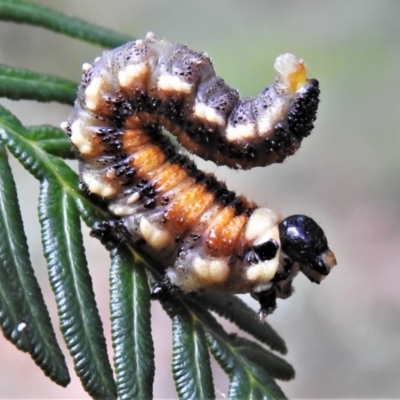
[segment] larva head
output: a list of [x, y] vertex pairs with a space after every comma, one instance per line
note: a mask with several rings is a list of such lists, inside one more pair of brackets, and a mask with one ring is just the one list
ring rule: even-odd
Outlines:
[[293, 215], [283, 220], [279, 225], [279, 232], [283, 257], [291, 264], [297, 263], [304, 274], [313, 282], [319, 283], [330, 271], [336, 264], [336, 260], [333, 252], [329, 249], [326, 237], [323, 231], [315, 221], [309, 217], [302, 215]]

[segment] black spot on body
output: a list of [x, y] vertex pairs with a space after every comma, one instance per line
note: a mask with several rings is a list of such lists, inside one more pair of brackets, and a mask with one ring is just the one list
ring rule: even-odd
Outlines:
[[261, 262], [270, 260], [274, 258], [279, 248], [279, 244], [274, 240], [271, 239], [266, 242], [256, 245], [255, 245], [253, 249], [256, 255]]
[[144, 208], [147, 209], [154, 209], [156, 205], [156, 200], [153, 198], [148, 200], [144, 203]]
[[168, 204], [170, 200], [168, 196], [162, 196], [161, 199], [161, 205], [165, 206], [166, 205]]

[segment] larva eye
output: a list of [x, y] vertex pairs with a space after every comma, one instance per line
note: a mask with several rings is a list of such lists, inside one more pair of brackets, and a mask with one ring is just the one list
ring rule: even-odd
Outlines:
[[267, 261], [273, 259], [276, 255], [277, 252], [279, 248], [279, 244], [274, 240], [271, 239], [264, 243], [259, 244], [254, 246], [253, 249], [255, 253], [259, 260], [260, 261]]
[[302, 215], [293, 215], [283, 220], [279, 225], [280, 238], [283, 253], [294, 262], [298, 263], [302, 271], [311, 281], [319, 283], [330, 271], [336, 264], [336, 260], [333, 252], [329, 249], [327, 240], [323, 231], [315, 221], [309, 217]]

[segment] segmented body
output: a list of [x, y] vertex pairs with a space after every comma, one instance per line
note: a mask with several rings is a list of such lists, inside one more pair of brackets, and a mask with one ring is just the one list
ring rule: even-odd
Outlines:
[[283, 71], [272, 86], [266, 89], [256, 98], [240, 100], [237, 91], [226, 85], [222, 79], [216, 76], [210, 60], [205, 54], [195, 52], [182, 45], [155, 38], [151, 33], [143, 40], [138, 40], [104, 54], [93, 63], [84, 65], [84, 74], [75, 106], [68, 122], [63, 125], [79, 154], [81, 178], [88, 190], [106, 200], [110, 211], [122, 222], [132, 241], [142, 240], [146, 250], [169, 266], [167, 273], [170, 282], [184, 291], [215, 290], [238, 293], [256, 293], [266, 289], [282, 267], [284, 255], [280, 248], [279, 228], [280, 216], [267, 207], [261, 207], [230, 191], [212, 175], [201, 172], [187, 156], [180, 153], [162, 132], [162, 126], [175, 135], [180, 143], [190, 151], [206, 159], [235, 168], [248, 168], [280, 162], [299, 147], [302, 139], [310, 133], [317, 109], [319, 89], [317, 80], [306, 80], [301, 60], [287, 73]]

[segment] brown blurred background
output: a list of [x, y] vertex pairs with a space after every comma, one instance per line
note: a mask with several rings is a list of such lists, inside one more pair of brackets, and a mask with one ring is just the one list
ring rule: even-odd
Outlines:
[[[400, 1], [335, 0], [330, 2], [310, 1], [272, 1], [204, 0], [196, 2], [155, 0], [70, 1], [36, 0], [41, 4], [136, 37], [143, 37], [147, 30], [200, 51], [207, 51], [212, 58], [217, 73], [245, 96], [252, 96], [271, 83], [275, 75], [272, 65], [276, 56], [285, 52], [292, 52], [306, 60], [310, 76], [321, 80], [321, 102], [315, 129], [298, 153], [283, 164], [241, 172], [230, 171], [202, 161], [202, 166], [227, 181], [229, 186], [262, 204], [266, 203], [285, 214], [302, 213], [312, 216], [321, 224], [338, 259], [338, 265], [320, 287], [299, 276], [295, 284], [297, 292], [288, 300], [279, 302], [277, 312], [267, 319], [285, 339], [289, 349], [287, 359], [297, 370], [295, 381], [280, 383], [286, 395], [291, 398], [400, 398], [400, 210], [399, 102], [400, 84]], [[55, 74], [79, 81], [81, 64], [101, 54], [100, 48], [36, 28], [0, 22], [0, 62], [41, 72]], [[27, 355], [19, 352], [0, 336], [0, 398], [88, 398], [76, 377], [65, 391], [47, 379]], [[38, 183], [13, 161], [34, 266], [58, 331], [58, 320], [42, 254], [36, 210]], [[153, 304], [153, 317], [157, 362], [154, 396], [159, 399], [176, 397], [170, 369], [171, 343], [168, 319], [158, 305]], [[87, 237], [88, 258], [106, 331], [109, 332], [108, 289], [108, 256], [99, 243]], [[57, 125], [68, 117], [69, 107], [29, 102], [11, 102], [1, 98], [1, 104], [9, 108], [26, 124], [51, 123]], [[227, 380], [219, 368], [215, 366], [217, 395], [222, 398], [227, 392]], [[65, 352], [73, 375], [69, 355]], [[245, 296], [253, 306], [258, 306]]]

